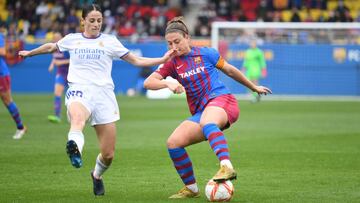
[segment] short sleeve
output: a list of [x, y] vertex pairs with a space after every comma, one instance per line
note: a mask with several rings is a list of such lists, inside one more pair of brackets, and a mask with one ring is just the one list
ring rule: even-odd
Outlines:
[[209, 60], [211, 63], [211, 65], [212, 63], [215, 67], [217, 63], [218, 65], [219, 60], [223, 59], [220, 56], [219, 52], [213, 48], [206, 48], [207, 55]]
[[172, 76], [170, 77], [176, 78], [176, 76], [174, 76], [173, 71], [174, 66], [172, 61], [168, 61], [170, 62], [167, 62], [163, 64], [161, 64], [155, 72], [159, 73], [163, 78], [166, 78], [168, 76]]
[[74, 34], [69, 34], [67, 35], [63, 38], [59, 40], [56, 44], [58, 49], [60, 52], [69, 51], [71, 49], [72, 41], [74, 40], [71, 40], [71, 35], [72, 35]]
[[124, 56], [129, 53], [129, 50], [123, 46], [123, 45], [115, 36], [111, 36], [111, 43], [112, 41], [111, 46], [111, 48], [112, 54], [114, 58], [120, 58]]

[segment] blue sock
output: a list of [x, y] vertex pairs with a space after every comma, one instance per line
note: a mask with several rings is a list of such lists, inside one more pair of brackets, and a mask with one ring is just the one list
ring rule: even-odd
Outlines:
[[61, 114], [61, 96], [55, 96], [54, 99], [54, 107], [55, 115], [60, 118]]
[[219, 161], [226, 160], [230, 160], [230, 157], [227, 142], [223, 133], [218, 127], [216, 124], [212, 123], [208, 124], [206, 124], [203, 128], [203, 133], [208, 140], [210, 145], [217, 157], [218, 157]]
[[185, 149], [183, 148], [175, 148], [173, 149], [168, 149], [169, 154], [173, 162], [176, 169], [184, 184], [187, 185], [193, 184], [196, 182], [193, 170], [192, 163]]
[[13, 102], [11, 102], [7, 107], [8, 110], [11, 115], [16, 123], [17, 129], [23, 129], [24, 127], [22, 123], [20, 115], [17, 107], [15, 103]]

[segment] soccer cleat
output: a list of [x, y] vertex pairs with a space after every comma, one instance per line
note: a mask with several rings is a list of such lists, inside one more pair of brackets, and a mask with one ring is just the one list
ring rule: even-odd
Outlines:
[[237, 174], [235, 170], [226, 166], [227, 165], [222, 165], [219, 170], [212, 179], [216, 182], [220, 182], [228, 180], [232, 180], [237, 178]]
[[61, 118], [57, 116], [53, 115], [50, 115], [47, 117], [50, 122], [55, 123], [61, 123]]
[[82, 164], [81, 154], [75, 141], [71, 140], [70, 139], [67, 143], [66, 147], [66, 151], [70, 159], [71, 163], [74, 167], [79, 168], [83, 165]]
[[200, 197], [200, 192], [194, 192], [185, 186], [186, 187], [184, 187], [177, 193], [169, 197], [171, 199], [179, 199], [192, 198], [196, 198]]
[[26, 126], [25, 125], [23, 129], [17, 129], [14, 135], [13, 134], [13, 139], [21, 139], [26, 132], [27, 130]]
[[102, 179], [96, 179], [93, 174], [94, 172], [95, 171], [91, 171], [91, 176], [93, 183], [93, 189], [94, 195], [99, 196], [104, 195], [105, 193], [104, 185]]

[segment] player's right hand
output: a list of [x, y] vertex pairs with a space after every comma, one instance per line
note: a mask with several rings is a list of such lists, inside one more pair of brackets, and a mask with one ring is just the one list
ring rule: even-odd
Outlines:
[[182, 85], [178, 83], [168, 82], [167, 85], [170, 90], [174, 93], [176, 94], [180, 94], [184, 92], [185, 90], [185, 89]]
[[31, 56], [30, 55], [30, 51], [22, 50], [23, 51], [19, 51], [18, 55], [24, 58], [27, 57]]
[[267, 95], [268, 94], [272, 94], [272, 93], [271, 89], [268, 88], [264, 86], [256, 86], [255, 92], [259, 93], [257, 94], [262, 94]]

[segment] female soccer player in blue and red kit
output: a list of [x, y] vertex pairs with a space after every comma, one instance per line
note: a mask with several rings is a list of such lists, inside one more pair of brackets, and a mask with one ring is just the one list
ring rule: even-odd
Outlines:
[[27, 128], [23, 125], [22, 120], [20, 116], [19, 111], [15, 103], [12, 98], [11, 93], [11, 82], [10, 73], [7, 65], [4, 59], [5, 53], [6, 53], [5, 46], [5, 42], [3, 33], [3, 25], [0, 25], [0, 79], [0, 95], [1, 99], [11, 115], [15, 122], [17, 127], [17, 129], [14, 135], [13, 136], [14, 139], [21, 139], [25, 133]]
[[[144, 84], [145, 88], [155, 90], [163, 88], [168, 88], [175, 93], [179, 93], [186, 92], [188, 104], [192, 116], [180, 124], [173, 132], [170, 136], [167, 141], [168, 152], [179, 175], [185, 185], [179, 192], [169, 197], [172, 198], [186, 198], [199, 197], [200, 193], [195, 178], [191, 161], [185, 149], [185, 147], [207, 140], [220, 162], [220, 169], [213, 178], [214, 181], [221, 181], [235, 179], [237, 175], [230, 161], [229, 151], [226, 139], [222, 130], [226, 129], [237, 120], [239, 113], [238, 103], [236, 99], [219, 79], [218, 70], [222, 71], [227, 75], [255, 92], [262, 94], [272, 93], [269, 88], [262, 86], [257, 86], [250, 81], [235, 67], [225, 61], [215, 49], [204, 47], [193, 47], [190, 43], [190, 36], [186, 24], [183, 22], [182, 17], [177, 17], [169, 21], [165, 33], [165, 38], [168, 44], [169, 48], [177, 51], [177, 56], [165, 64], [147, 78]], [[168, 76], [175, 78], [180, 83], [175, 83], [164, 80], [162, 80]]]

